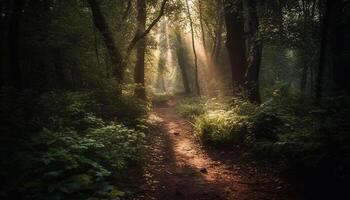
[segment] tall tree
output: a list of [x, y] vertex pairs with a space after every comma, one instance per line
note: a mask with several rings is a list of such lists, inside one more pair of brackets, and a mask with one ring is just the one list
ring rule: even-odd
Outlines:
[[206, 38], [204, 29], [203, 14], [203, 5], [201, 0], [198, 0], [199, 14], [200, 25], [202, 38], [202, 41], [205, 55], [207, 55], [207, 49]]
[[323, 22], [321, 36], [321, 46], [319, 59], [319, 63], [316, 86], [316, 95], [315, 100], [316, 104], [320, 104], [322, 99], [324, 77], [324, 73], [326, 65], [328, 48], [331, 53], [331, 58], [330, 62], [332, 63], [334, 75], [333, 79], [335, 92], [337, 94], [347, 89], [348, 86], [346, 74], [347, 72], [347, 63], [344, 62], [344, 47], [343, 45], [345, 32], [342, 25], [344, 13], [343, 9], [345, 4], [343, 0], [327, 0], [323, 18]]
[[122, 61], [122, 66], [124, 66], [126, 61], [129, 57], [134, 47], [135, 47], [139, 40], [140, 40], [147, 36], [149, 33], [157, 23], [158, 23], [165, 13], [166, 7], [168, 0], [163, 0], [161, 4], [160, 10], [157, 17], [155, 18], [145, 30], [143, 33], [139, 34], [135, 34], [135, 35], [132, 39], [127, 48], [125, 57]]
[[301, 51], [302, 71], [300, 85], [300, 87], [301, 91], [305, 94], [307, 93], [308, 77], [311, 73], [313, 69], [312, 70], [312, 66], [315, 56], [315, 52], [314, 54], [313, 48], [315, 48], [314, 44], [315, 38], [317, 41], [318, 37], [313, 37], [313, 29], [315, 28], [315, 24], [319, 22], [313, 19], [315, 19], [317, 0], [302, 0], [298, 4], [302, 12], [301, 11], [302, 19], [302, 30], [300, 34], [300, 43], [299, 41], [302, 53]]
[[245, 74], [247, 67], [247, 62], [245, 52], [246, 54], [246, 48], [244, 34], [244, 23], [242, 13], [243, 6], [242, 5], [242, 1], [240, 0], [233, 2], [229, 0], [225, 0], [224, 4], [225, 6], [225, 20], [227, 32], [226, 37], [226, 45], [230, 62], [232, 77], [233, 95], [241, 95], [242, 91], [244, 87], [245, 78]]
[[162, 91], [166, 93], [166, 89], [164, 77], [166, 69], [166, 59], [167, 55], [162, 52], [165, 52], [167, 50], [168, 46], [167, 41], [168, 37], [167, 30], [168, 29], [166, 20], [163, 20], [161, 23], [160, 27], [159, 46], [159, 52], [158, 69], [157, 84], [160, 85]]
[[88, 0], [92, 13], [94, 25], [95, 25], [102, 35], [103, 39], [108, 51], [110, 57], [114, 72], [117, 82], [121, 84], [123, 79], [123, 70], [121, 65], [120, 65], [122, 57], [120, 51], [117, 46], [115, 39], [106, 21], [106, 20], [101, 11], [100, 5], [98, 1], [99, 0]]
[[349, 23], [349, 19], [345, 17], [345, 9], [346, 5], [344, 0], [332, 0], [333, 5], [330, 15], [331, 20], [330, 29], [330, 42], [331, 56], [333, 67], [333, 89], [335, 94], [338, 95], [345, 94], [349, 94], [350, 90], [350, 82], [348, 76], [350, 72], [349, 65], [349, 59], [346, 55], [345, 50], [346, 35], [350, 34], [345, 23]]
[[8, 38], [9, 63], [10, 69], [10, 79], [9, 84], [17, 89], [22, 89], [23, 85], [22, 84], [22, 73], [20, 63], [20, 45], [19, 41], [20, 33], [20, 25], [22, 13], [23, 10], [25, 5], [25, 0], [15, 0], [13, 1], [12, 2], [12, 7], [10, 8], [8, 30], [7, 38]]
[[188, 17], [190, 25], [191, 33], [192, 44], [192, 48], [194, 56], [195, 72], [195, 86], [198, 97], [199, 96], [201, 95], [200, 86], [199, 88], [198, 71], [198, 61], [196, 49], [195, 44], [195, 39], [192, 16], [191, 17], [190, 7], [188, 1], [189, 0], [185, 0], [186, 4]]
[[250, 58], [248, 66], [246, 73], [246, 88], [248, 95], [249, 100], [252, 102], [259, 103], [260, 101], [259, 82], [260, 64], [261, 66], [262, 54], [263, 44], [261, 36], [259, 33], [259, 22], [257, 6], [257, 0], [247, 0], [248, 6], [248, 19], [247, 17], [249, 27], [248, 27], [250, 35], [250, 52]]
[[187, 54], [186, 49], [183, 42], [181, 34], [179, 30], [177, 30], [176, 32], [175, 30], [176, 42], [176, 51], [178, 64], [180, 68], [184, 89], [186, 94], [190, 94], [191, 92], [191, 88], [189, 82], [188, 73], [187, 73], [189, 66], [187, 62], [188, 58], [187, 59]]
[[[139, 98], [145, 100], [146, 100], [145, 81], [145, 56], [146, 38], [142, 37], [137, 43], [136, 58], [136, 62], [134, 70], [134, 81], [136, 85], [137, 83], [135, 90], [135, 95]], [[137, 29], [136, 36], [138, 37], [144, 33], [146, 29], [146, 0], [137, 0]]]
[[3, 31], [0, 31], [0, 87], [2, 87], [5, 83], [5, 69], [6, 71], [5, 65], [7, 65], [6, 59], [7, 57], [6, 53], [8, 52], [7, 49], [8, 46], [6, 40], [7, 42], [7, 37], [9, 25], [8, 24], [8, 19], [10, 11], [10, 0], [5, 0], [7, 1], [1, 1], [0, 6], [0, 14], [1, 12], [0, 21], [0, 29]]
[[223, 8], [223, 4], [222, 0], [216, 0], [217, 8], [217, 17], [215, 31], [215, 39], [212, 51], [212, 53], [211, 57], [214, 64], [217, 65], [219, 60], [220, 53], [222, 46], [222, 35], [224, 27], [224, 19]]

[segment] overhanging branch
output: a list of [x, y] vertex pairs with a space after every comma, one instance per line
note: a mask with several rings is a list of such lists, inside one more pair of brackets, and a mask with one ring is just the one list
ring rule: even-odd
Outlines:
[[123, 64], [125, 60], [127, 60], [130, 55], [131, 52], [139, 40], [140, 40], [146, 36], [159, 21], [162, 17], [164, 14], [166, 6], [166, 3], [169, 1], [167, 0], [163, 0], [158, 16], [155, 18], [145, 31], [141, 34], [135, 34], [134, 38], [131, 41], [127, 49], [126, 55], [124, 59], [123, 60]]

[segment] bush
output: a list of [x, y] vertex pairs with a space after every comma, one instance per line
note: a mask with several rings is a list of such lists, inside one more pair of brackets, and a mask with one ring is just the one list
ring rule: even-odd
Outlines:
[[240, 142], [245, 131], [246, 126], [245, 121], [246, 116], [239, 116], [231, 111], [220, 110], [216, 111], [211, 111], [197, 118], [195, 125], [195, 131], [200, 138], [205, 142], [215, 144], [224, 144], [228, 145], [234, 143]]
[[62, 92], [58, 93], [52, 92], [44, 94], [40, 97], [38, 102], [35, 108], [34, 113], [36, 113], [35, 122], [41, 127], [45, 127], [53, 130], [57, 130], [63, 127], [67, 127], [75, 130], [81, 133], [85, 131], [90, 128], [96, 128], [104, 126], [104, 121], [96, 115], [101, 115], [97, 112], [99, 109], [98, 104], [94, 98], [93, 93], [88, 91], [82, 92]]
[[169, 100], [172, 96], [168, 94], [159, 93], [157, 94], [153, 94], [152, 97], [152, 103], [155, 105], [162, 105], [168, 102]]
[[115, 170], [119, 171], [128, 167], [128, 163], [137, 163], [141, 161], [145, 138], [145, 134], [128, 128], [122, 125], [118, 124], [111, 124], [111, 125], [96, 129], [91, 130], [87, 137], [92, 138], [104, 145], [105, 155], [108, 159], [111, 165]]
[[198, 116], [204, 113], [204, 106], [202, 100], [199, 98], [187, 98], [185, 99], [184, 99], [178, 104], [176, 108], [176, 112], [182, 116], [188, 118], [193, 119]]
[[[140, 124], [147, 115], [147, 106], [138, 106], [136, 102], [129, 99], [126, 103], [120, 104], [107, 100], [102, 105], [103, 99], [97, 98], [96, 91], [62, 92], [52, 92], [40, 95], [36, 95], [30, 92], [17, 92], [11, 89], [1, 90], [1, 127], [0, 144], [1, 166], [0, 175], [4, 184], [0, 191], [0, 199], [79, 199], [96, 198], [119, 199], [129, 195], [127, 182], [131, 178], [127, 175], [129, 170], [137, 168], [142, 161], [145, 136], [142, 132], [134, 130], [145, 129], [144, 124]], [[103, 113], [102, 107], [111, 105], [106, 104], [110, 103], [116, 113]], [[110, 114], [116, 116], [126, 116], [126, 118], [116, 117], [105, 117]], [[116, 99], [125, 99], [130, 97], [119, 97], [115, 94]], [[130, 114], [123, 110], [128, 108], [132, 110]], [[123, 121], [132, 118], [131, 123]], [[128, 105], [119, 109], [118, 105]], [[120, 119], [120, 121], [110, 121], [114, 119]], [[21, 117], [11, 117], [12, 114]], [[108, 95], [114, 95], [111, 91]]]
[[94, 92], [94, 97], [96, 100], [98, 107], [98, 112], [104, 120], [109, 121], [116, 121], [120, 122], [129, 127], [134, 127], [138, 125], [143, 119], [146, 119], [150, 110], [150, 106], [148, 103], [130, 95], [126, 95], [120, 96], [118, 93], [117, 88], [111, 87], [104, 87], [106, 88], [99, 89]]
[[24, 149], [20, 154], [19, 161], [22, 165], [21, 174], [25, 175], [19, 182], [17, 186], [14, 190], [20, 191], [24, 199], [45, 199], [50, 198], [59, 199], [63, 199], [77, 195], [82, 196], [92, 194], [97, 187], [104, 181], [106, 177], [110, 176], [111, 172], [100, 164], [103, 157], [104, 159], [103, 144], [91, 139], [80, 137], [73, 130], [63, 130], [60, 132], [53, 132], [45, 129], [35, 136], [29, 144], [30, 149]]
[[255, 111], [256, 107], [254, 105], [239, 99], [231, 99], [227, 98], [221, 99], [217, 99], [208, 99], [204, 104], [206, 109], [204, 114], [200, 115], [197, 119], [195, 123], [195, 131], [198, 136], [204, 141], [208, 143], [214, 144], [229, 145], [235, 143], [242, 143], [246, 134], [249, 123], [249, 118], [251, 114]]
[[[277, 92], [272, 98], [260, 105], [254, 105], [244, 101], [236, 99], [222, 103], [225, 101], [210, 100], [204, 113], [197, 118], [195, 125], [196, 132], [204, 142], [212, 144], [224, 144], [227, 146], [239, 143], [243, 147], [243, 151], [248, 155], [280, 170], [301, 178], [304, 182], [317, 187], [333, 188], [337, 190], [345, 186], [349, 183], [350, 157], [350, 135], [349, 137], [350, 123], [350, 99], [347, 97], [341, 97], [331, 98], [326, 100], [324, 106], [316, 107], [308, 100], [296, 94], [286, 95], [281, 96]], [[325, 182], [332, 183], [325, 187]], [[341, 185], [334, 183], [341, 183]]]

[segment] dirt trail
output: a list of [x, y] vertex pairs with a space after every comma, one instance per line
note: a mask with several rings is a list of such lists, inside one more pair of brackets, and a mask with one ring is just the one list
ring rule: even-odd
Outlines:
[[144, 168], [143, 178], [137, 199], [180, 200], [217, 200], [224, 199], [247, 200], [258, 200], [279, 199], [283, 200], [298, 199], [289, 188], [290, 186], [266, 171], [257, 167], [252, 164], [245, 164], [239, 161], [235, 156], [235, 152], [219, 151], [214, 149], [210, 150], [203, 147], [197, 139], [193, 136], [190, 123], [178, 116], [175, 112], [175, 106], [181, 97], [172, 98], [165, 106], [159, 106], [154, 108], [154, 113], [151, 118], [153, 124], [152, 133], [154, 135], [150, 143], [149, 164]]

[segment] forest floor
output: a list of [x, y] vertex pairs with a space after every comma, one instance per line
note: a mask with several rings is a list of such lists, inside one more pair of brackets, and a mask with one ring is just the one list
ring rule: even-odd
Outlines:
[[255, 162], [245, 162], [240, 160], [238, 153], [232, 150], [220, 150], [207, 147], [201, 144], [192, 132], [192, 128], [191, 123], [177, 115], [175, 111], [176, 105], [182, 97], [174, 97], [168, 101], [165, 105], [154, 107], [153, 113], [150, 118], [152, 125], [150, 144], [146, 165], [143, 170], [143, 174], [139, 184], [137, 199], [178, 200], [219, 200], [224, 199], [247, 200], [286, 200], [299, 199], [291, 186], [269, 170], [258, 166]]

